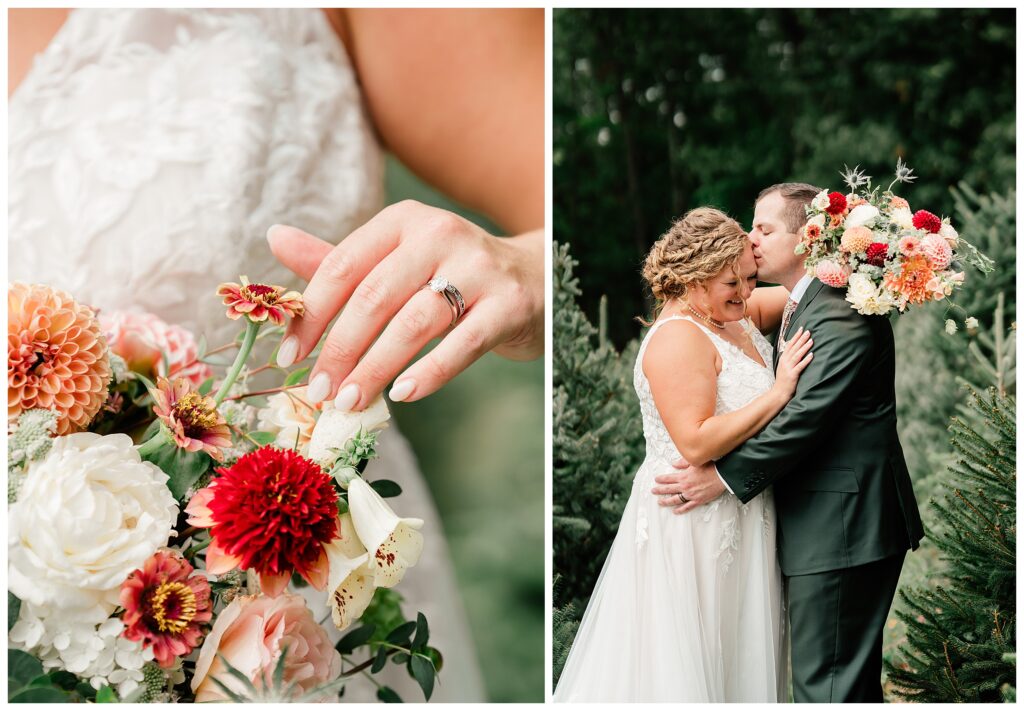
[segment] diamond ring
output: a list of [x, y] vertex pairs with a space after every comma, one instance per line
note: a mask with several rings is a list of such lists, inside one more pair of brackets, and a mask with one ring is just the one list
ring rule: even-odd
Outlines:
[[424, 288], [428, 288], [435, 293], [443, 296], [449, 305], [452, 311], [452, 319], [450, 325], [454, 325], [463, 314], [465, 310], [465, 302], [463, 296], [456, 287], [443, 277], [433, 277]]

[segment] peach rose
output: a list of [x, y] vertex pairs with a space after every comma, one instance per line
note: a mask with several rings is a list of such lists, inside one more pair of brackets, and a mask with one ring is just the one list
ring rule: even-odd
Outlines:
[[[111, 350], [124, 359], [130, 369], [153, 379], [158, 375], [170, 378], [187, 378], [197, 387], [213, 373], [210, 366], [196, 360], [198, 353], [198, 345], [193, 334], [181, 326], [168, 324], [153, 314], [140, 311], [102, 311], [99, 315], [99, 322], [106, 335]], [[163, 362], [165, 354], [168, 362]]]
[[287, 648], [283, 685], [297, 684], [299, 693], [305, 693], [322, 684], [335, 680], [341, 673], [341, 658], [325, 632], [317, 623], [301, 596], [285, 593], [276, 597], [258, 596], [242, 596], [235, 599], [216, 619], [212, 629], [202, 645], [191, 686], [196, 695], [195, 702], [224, 701], [229, 699], [214, 681], [214, 677], [233, 690], [244, 693], [243, 685], [228, 672], [220, 657], [247, 676], [257, 687], [270, 686], [275, 666], [283, 649]]

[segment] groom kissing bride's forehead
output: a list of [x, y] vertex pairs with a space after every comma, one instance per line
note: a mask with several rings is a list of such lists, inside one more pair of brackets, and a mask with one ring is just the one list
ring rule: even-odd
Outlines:
[[766, 427], [717, 461], [680, 467], [677, 472], [659, 478], [658, 494], [674, 494], [691, 502], [681, 511], [713, 500], [724, 487], [745, 503], [772, 486], [777, 513], [778, 560], [787, 585], [794, 697], [797, 702], [881, 701], [882, 632], [907, 550], [917, 548], [924, 532], [896, 427], [894, 337], [887, 317], [861, 315], [845, 300], [845, 290], [833, 288], [806, 274], [799, 235], [807, 220], [806, 209], [821, 190], [805, 183], [783, 183], [766, 188], [757, 198], [750, 238], [758, 268], [758, 279], [783, 285], [790, 295], [783, 313], [774, 362], [778, 367], [779, 349], [801, 329], [813, 333], [815, 356], [801, 376], [794, 397]]

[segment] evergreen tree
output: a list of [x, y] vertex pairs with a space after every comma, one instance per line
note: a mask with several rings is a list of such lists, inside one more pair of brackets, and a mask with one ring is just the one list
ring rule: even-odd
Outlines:
[[632, 477], [643, 456], [643, 434], [638, 402], [632, 386], [632, 369], [636, 351], [635, 341], [620, 354], [582, 312], [576, 302], [580, 292], [567, 246], [554, 245], [553, 308], [555, 324], [553, 350], [553, 526], [554, 570], [561, 578], [563, 597], [578, 613], [583, 611], [613, 539], [630, 490]]
[[1015, 399], [991, 387], [984, 396], [972, 390], [968, 402], [982, 424], [973, 426], [960, 417], [954, 417], [950, 427], [951, 441], [957, 457], [943, 502], [931, 501], [935, 521], [927, 534], [948, 565], [940, 585], [900, 591], [903, 609], [896, 613], [907, 627], [907, 641], [900, 648], [900, 658], [886, 664], [893, 692], [908, 700], [923, 702], [993, 702], [1003, 700], [1015, 682], [1015, 658], [1005, 656], [1015, 651], [1016, 537]]
[[557, 684], [563, 669], [580, 622], [579, 613], [573, 603], [567, 603], [563, 606], [558, 606], [561, 587], [561, 578], [556, 575], [553, 585], [553, 594], [556, 606], [552, 615], [552, 628], [553, 646], [552, 650], [553, 670], [553, 683]]

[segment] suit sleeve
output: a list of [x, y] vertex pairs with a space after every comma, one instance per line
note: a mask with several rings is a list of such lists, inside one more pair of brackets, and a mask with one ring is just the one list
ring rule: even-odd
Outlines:
[[800, 377], [795, 396], [780, 413], [759, 433], [715, 463], [720, 476], [744, 504], [776, 481], [795, 469], [797, 465], [816, 444], [820, 436], [826, 435], [851, 400], [858, 377], [872, 350], [873, 338], [868, 322], [844, 303], [832, 303], [807, 318], [806, 327], [812, 333], [814, 358]]

